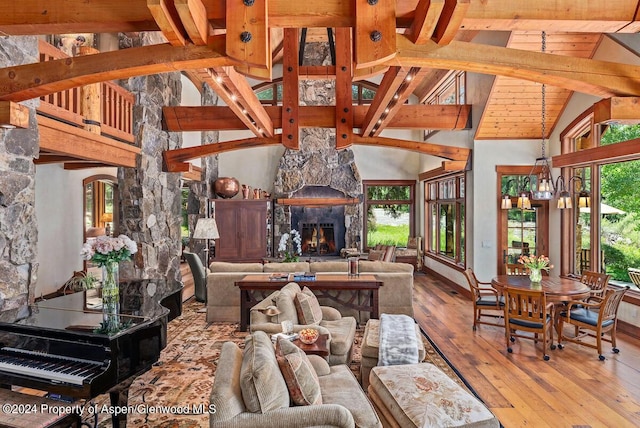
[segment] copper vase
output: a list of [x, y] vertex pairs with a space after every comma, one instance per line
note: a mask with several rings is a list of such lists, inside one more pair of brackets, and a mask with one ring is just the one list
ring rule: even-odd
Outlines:
[[214, 192], [218, 197], [226, 199], [234, 197], [238, 192], [240, 187], [239, 182], [236, 178], [230, 177], [221, 177], [216, 179], [214, 183]]

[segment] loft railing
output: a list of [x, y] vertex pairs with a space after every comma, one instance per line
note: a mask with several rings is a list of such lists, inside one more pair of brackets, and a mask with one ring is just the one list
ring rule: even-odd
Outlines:
[[[113, 82], [103, 82], [74, 88], [40, 97], [41, 102], [37, 112], [45, 115], [85, 129], [89, 131], [101, 134], [133, 145], [136, 142], [132, 133], [134, 95]], [[69, 56], [52, 45], [40, 40], [39, 44], [40, 58], [41, 62], [65, 58]]]

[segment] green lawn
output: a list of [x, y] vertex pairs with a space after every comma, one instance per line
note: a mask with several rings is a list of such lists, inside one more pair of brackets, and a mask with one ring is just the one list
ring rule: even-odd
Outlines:
[[372, 247], [378, 244], [389, 245], [394, 245], [402, 247], [406, 246], [409, 235], [409, 225], [401, 225], [397, 226], [389, 225], [378, 225], [373, 231], [369, 230], [367, 240], [367, 246]]

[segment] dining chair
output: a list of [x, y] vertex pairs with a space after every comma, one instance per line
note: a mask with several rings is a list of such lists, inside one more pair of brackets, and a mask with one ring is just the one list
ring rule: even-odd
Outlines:
[[[561, 313], [559, 323], [559, 330], [560, 334], [558, 342], [559, 349], [564, 348], [563, 341], [567, 341], [596, 349], [600, 360], [605, 360], [602, 350], [602, 342], [603, 340], [612, 344], [612, 351], [617, 354], [619, 350], [616, 345], [617, 314], [620, 303], [626, 291], [631, 287], [627, 286], [616, 290], [608, 289], [602, 301], [589, 303], [582, 301], [570, 301], [567, 305], [567, 309]], [[565, 322], [573, 325], [579, 328], [580, 333], [573, 337], [568, 337], [564, 335], [563, 328]], [[591, 341], [586, 342], [582, 340], [590, 337], [595, 339], [595, 344]], [[611, 335], [609, 339], [604, 337], [605, 332]], [[573, 308], [579, 305], [577, 309]]]
[[609, 283], [610, 275], [604, 273], [600, 273], [591, 271], [583, 271], [580, 280], [582, 283], [590, 287], [591, 290], [589, 298], [587, 298], [587, 302], [592, 301], [600, 301], [604, 298], [605, 292]]
[[507, 264], [506, 265], [506, 274], [509, 275], [529, 275], [530, 272], [528, 268], [522, 264], [518, 263], [509, 263]]
[[[490, 283], [479, 281], [471, 268], [467, 268], [464, 272], [466, 278], [469, 284], [473, 299], [474, 317], [473, 330], [475, 331], [478, 324], [483, 324], [501, 327], [505, 326], [501, 323], [484, 321], [481, 317], [503, 318], [504, 309], [504, 299], [497, 290], [492, 287]], [[489, 310], [489, 313], [484, 312]]]
[[[546, 295], [544, 291], [540, 290], [529, 290], [507, 287], [503, 290], [505, 302], [504, 310], [505, 324], [505, 334], [508, 353], [512, 353], [511, 342], [515, 342], [515, 337], [533, 340], [537, 343], [540, 334], [542, 334], [543, 348], [543, 360], [548, 361], [550, 357], [547, 354], [547, 342], [551, 350], [556, 348], [553, 342], [553, 303], [547, 303]], [[519, 333], [517, 331], [532, 333], [534, 335]]]

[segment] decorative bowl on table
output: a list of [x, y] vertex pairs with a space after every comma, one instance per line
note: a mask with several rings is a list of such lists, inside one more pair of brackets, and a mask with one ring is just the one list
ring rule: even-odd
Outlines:
[[316, 342], [319, 336], [319, 331], [315, 329], [311, 328], [306, 328], [299, 331], [299, 340], [305, 344], [312, 344]]

